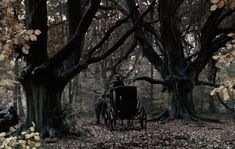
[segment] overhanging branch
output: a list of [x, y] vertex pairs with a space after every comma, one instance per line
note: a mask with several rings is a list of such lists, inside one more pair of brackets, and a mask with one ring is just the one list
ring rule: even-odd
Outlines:
[[62, 25], [68, 22], [68, 20], [64, 20], [57, 23], [51, 24], [48, 26], [49, 31], [52, 27], [53, 28], [56, 27], [60, 25]]
[[199, 85], [200, 86], [201, 85], [213, 87], [218, 87], [222, 85], [212, 83], [205, 81], [197, 81], [196, 80], [195, 85]]
[[228, 11], [220, 15], [222, 16], [218, 17], [217, 21], [216, 19], [216, 24], [214, 25], [218, 26], [222, 23], [220, 22], [223, 22], [224, 19], [229, 16], [233, 14], [232, 13], [235, 11], [233, 10], [228, 10]]
[[227, 36], [228, 35], [223, 35], [217, 38], [213, 41], [213, 49], [219, 49], [225, 46], [226, 43], [232, 40], [232, 38]]
[[121, 12], [126, 13], [126, 11], [122, 6], [118, 4], [113, 4], [115, 5], [107, 6], [101, 5], [100, 4], [99, 9], [104, 10], [108, 10], [109, 11], [113, 10], [117, 10]]
[[66, 85], [66, 84], [69, 80], [75, 76], [80, 72], [88, 67], [87, 63], [79, 63], [77, 64], [65, 72], [64, 72], [59, 76], [56, 77], [60, 78], [62, 84]]
[[80, 53], [81, 55], [81, 51], [80, 46], [82, 45], [83, 39], [94, 17], [98, 9], [100, 2], [100, 0], [91, 0], [91, 1], [80, 22], [79, 25], [78, 25], [75, 33], [64, 47], [54, 56], [49, 60], [48, 65], [51, 68], [53, 68], [57, 66], [64, 60], [75, 50], [80, 50], [79, 54]]
[[80, 71], [83, 69], [87, 68], [89, 64], [94, 63], [106, 58], [107, 57], [118, 49], [126, 40], [135, 30], [137, 26], [141, 23], [143, 18], [149, 13], [153, 6], [153, 3], [150, 8], [150, 5], [140, 16], [136, 22], [131, 29], [130, 29], [115, 43], [112, 47], [102, 54], [98, 56], [94, 57], [90, 57], [97, 50], [92, 50], [92, 51], [90, 54], [89, 52], [86, 58], [85, 56], [84, 62], [76, 65], [73, 67], [68, 70], [70, 71], [65, 72], [62, 77], [62, 78], [66, 78], [65, 81], [70, 79]]
[[[143, 55], [147, 57], [148, 59], [159, 72], [161, 71], [162, 61], [162, 60], [158, 54], [159, 53], [156, 53], [152, 46], [147, 39], [146, 40], [145, 34], [142, 29], [142, 26], [139, 25], [138, 28], [138, 30], [135, 30], [135, 37], [136, 39], [142, 47], [142, 49]], [[126, 0], [126, 2], [130, 13], [133, 10], [135, 10], [133, 17], [132, 15], [132, 20], [133, 24], [135, 24], [137, 20], [138, 16], [139, 18], [139, 13], [138, 9], [136, 9], [135, 1], [133, 0]], [[148, 8], [151, 10], [153, 9], [157, 1], [153, 0], [152, 1]], [[144, 21], [140, 22], [143, 23], [143, 22]]]
[[113, 72], [117, 74], [116, 69], [116, 68], [123, 60], [127, 59], [131, 52], [134, 51], [134, 50], [137, 45], [137, 44], [135, 41], [132, 45], [122, 58], [118, 60], [118, 62], [114, 64], [113, 68]]
[[203, 69], [211, 58], [212, 56], [218, 49], [213, 49], [212, 42], [216, 35], [217, 26], [218, 20], [222, 14], [223, 10], [221, 9], [211, 12], [211, 13], [203, 27], [201, 31], [202, 34], [201, 39], [201, 49], [195, 61], [188, 66], [187, 68], [189, 72], [195, 72], [196, 76], [198, 76]]
[[[88, 62], [89, 64], [94, 63], [106, 58], [107, 57], [118, 49], [126, 40], [136, 29], [140, 23], [141, 23], [143, 18], [150, 12], [154, 5], [154, 3], [152, 3], [140, 16], [135, 23], [132, 28], [127, 31], [118, 41], [117, 43], [104, 53], [96, 57], [91, 57], [89, 58], [88, 56]], [[94, 50], [91, 51], [93, 52], [88, 55], [90, 56], [96, 51]], [[133, 9], [130, 14], [132, 14], [132, 12], [135, 12], [135, 9]]]
[[94, 57], [90, 57], [88, 60], [88, 64], [94, 63], [106, 58], [111, 54], [117, 50], [118, 50], [118, 49], [126, 40], [134, 31], [135, 29], [134, 27], [132, 28], [125, 33], [111, 48], [101, 55]]
[[120, 26], [124, 23], [130, 18], [131, 14], [129, 15], [125, 18], [116, 22], [113, 26], [109, 28], [107, 32], [105, 34], [101, 41], [91, 49], [88, 55], [88, 57], [91, 57], [93, 53], [105, 43], [105, 40], [106, 42], [109, 38], [112, 32], [113, 32]]
[[155, 79], [145, 76], [141, 77], [138, 77], [133, 80], [134, 81], [146, 81], [150, 83], [151, 84], [159, 84], [166, 85], [166, 84], [163, 80], [159, 80]]

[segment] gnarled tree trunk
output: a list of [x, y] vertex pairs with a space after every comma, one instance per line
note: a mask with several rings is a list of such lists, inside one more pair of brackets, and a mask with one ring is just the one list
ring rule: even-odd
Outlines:
[[[158, 84], [163, 84], [167, 90], [171, 93], [172, 98], [171, 107], [168, 112], [161, 115], [158, 119], [163, 116], [171, 119], [182, 118], [210, 120], [206, 118], [201, 118], [196, 115], [192, 98], [192, 90], [195, 85], [200, 85], [199, 76], [202, 71], [212, 57], [214, 53], [224, 46], [227, 42], [233, 40], [225, 35], [227, 31], [234, 28], [231, 26], [221, 31], [222, 22], [230, 15], [231, 17], [232, 11], [226, 11], [222, 8], [214, 11], [207, 15], [200, 16], [203, 21], [201, 22], [196, 22], [195, 26], [191, 30], [196, 30], [197, 33], [195, 38], [200, 45], [199, 47], [191, 48], [187, 48], [188, 43], [184, 40], [190, 32], [192, 24], [195, 21], [191, 21], [191, 16], [186, 16], [189, 20], [186, 26], [182, 23], [186, 23], [183, 18], [186, 13], [180, 9], [187, 5], [185, 0], [160, 0], [156, 2], [153, 0], [150, 5], [158, 4], [158, 13], [156, 18], [160, 23], [160, 33], [154, 27], [158, 28], [158, 25], [154, 26], [150, 25], [141, 19], [143, 26], [138, 26], [138, 30], [135, 31], [135, 37], [141, 46], [144, 55], [161, 74], [161, 80], [154, 80], [148, 77], [142, 77], [134, 80], [144, 80]], [[134, 0], [126, 0], [127, 9], [129, 13], [133, 12], [132, 19], [132, 23], [135, 24], [140, 16], [140, 12]], [[157, 48], [153, 48], [145, 36], [145, 30], [153, 34], [156, 42]], [[207, 5], [210, 3], [204, 3]], [[206, 10], [209, 7], [205, 7]], [[190, 40], [189, 42], [195, 42]]]
[[162, 37], [161, 35], [162, 43], [164, 48], [165, 62], [164, 66], [162, 68], [162, 78], [166, 81], [168, 85], [168, 89], [172, 95], [170, 112], [169, 113], [169, 119], [183, 118], [190, 119], [195, 116], [195, 111], [192, 94], [193, 92], [193, 79], [192, 74], [185, 69], [185, 66], [187, 66], [187, 62], [184, 55], [184, 48], [182, 44], [181, 38], [181, 34], [179, 30], [179, 26], [177, 26], [178, 22], [177, 17], [177, 9], [173, 9], [176, 8], [183, 2], [175, 0], [174, 1], [170, 0], [161, 0], [159, 6], [159, 10], [161, 26], [161, 31]]
[[189, 119], [196, 114], [195, 111], [193, 102], [193, 98], [192, 94], [193, 89], [191, 84], [189, 80], [189, 82], [182, 81], [178, 81], [173, 84], [172, 83], [172, 88], [170, 92], [171, 96], [171, 105], [169, 113], [169, 118], [172, 119], [181, 118], [186, 119], [184, 118]]
[[45, 77], [39, 76], [41, 77], [29, 77], [25, 79], [22, 83], [26, 96], [27, 111], [24, 126], [26, 128], [32, 126], [32, 122], [36, 123], [37, 129], [37, 130], [43, 133], [42, 135], [46, 137], [56, 135], [52, 133], [55, 133], [61, 131], [62, 121], [61, 116], [60, 118], [61, 112], [61, 96], [63, 89], [63, 88], [58, 82], [60, 81], [55, 79], [56, 77], [51, 76], [49, 77]]
[[[29, 54], [22, 54], [25, 58], [27, 66], [21, 73], [20, 81], [24, 89], [26, 96], [27, 112], [25, 122], [23, 126], [27, 128], [34, 122], [38, 131], [42, 133], [42, 135], [46, 137], [56, 135], [55, 133], [60, 132], [63, 125], [63, 118], [61, 114], [61, 95], [64, 88], [67, 83], [84, 69], [88, 67], [88, 58], [91, 59], [92, 53], [81, 58], [83, 48], [84, 38], [88, 29], [91, 24], [100, 4], [100, 0], [91, 0], [87, 6], [83, 5], [83, 1], [68, 0], [68, 15], [70, 38], [66, 45], [63, 46], [53, 57], [49, 58], [47, 50], [48, 27], [47, 4], [47, 0], [25, 0], [26, 12], [26, 29], [39, 29], [42, 33], [37, 37], [37, 41], [30, 43], [30, 47]], [[106, 57], [105, 56], [98, 59], [93, 58], [93, 63]], [[82, 8], [86, 9], [82, 14]]]
[[[216, 65], [215, 67], [216, 61], [212, 59], [208, 62], [208, 71], [207, 78], [209, 82], [215, 84], [216, 82], [216, 78], [217, 70]], [[214, 112], [216, 112], [215, 101], [214, 103], [215, 98], [214, 97], [209, 95], [208, 97], [209, 99], [209, 111], [213, 113]]]

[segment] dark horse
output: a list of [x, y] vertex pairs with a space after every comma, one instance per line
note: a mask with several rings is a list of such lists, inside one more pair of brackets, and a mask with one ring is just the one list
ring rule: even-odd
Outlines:
[[8, 129], [12, 126], [15, 126], [18, 122], [18, 116], [16, 110], [12, 107], [11, 107], [8, 109], [0, 111], [0, 132], [5, 132], [10, 130]]
[[101, 114], [103, 118], [106, 111], [108, 106], [107, 107], [107, 103], [104, 98], [105, 98], [105, 95], [102, 95], [102, 96], [96, 99], [95, 102], [95, 106], [94, 104], [95, 108], [96, 116], [97, 119], [96, 123], [99, 124], [100, 124], [100, 116]]

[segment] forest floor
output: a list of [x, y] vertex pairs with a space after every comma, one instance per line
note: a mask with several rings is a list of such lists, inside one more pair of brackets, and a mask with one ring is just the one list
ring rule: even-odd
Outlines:
[[79, 137], [72, 136], [56, 139], [50, 143], [46, 143], [46, 148], [59, 149], [95, 148], [96, 149], [133, 149], [131, 148], [137, 149], [141, 148], [152, 149], [158, 148], [160, 149], [164, 148], [168, 149], [175, 148], [197, 148], [195, 149], [207, 148], [228, 149], [235, 148], [235, 122], [232, 118], [222, 120], [222, 123], [189, 122], [177, 120], [178, 121], [171, 121], [164, 124], [157, 122], [147, 122], [147, 130], [141, 130], [139, 125], [137, 122], [133, 127], [129, 128], [125, 126], [117, 126], [114, 131], [110, 131], [106, 129], [104, 125], [95, 125], [95, 118], [81, 118], [78, 122], [76, 127], [79, 129], [80, 135]]

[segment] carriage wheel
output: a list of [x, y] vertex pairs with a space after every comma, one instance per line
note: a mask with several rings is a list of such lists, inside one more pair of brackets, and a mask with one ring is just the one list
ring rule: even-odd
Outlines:
[[110, 112], [112, 113], [113, 126], [115, 127], [116, 123], [117, 123], [116, 119], [114, 115], [116, 115], [114, 113], [114, 109], [112, 107]]
[[108, 128], [112, 131], [114, 128], [114, 120], [115, 122], [114, 118], [114, 114], [112, 110], [109, 112]]
[[127, 125], [128, 127], [132, 127], [133, 125], [133, 119], [128, 119], [127, 121]]
[[140, 126], [142, 129], [146, 129], [147, 121], [147, 115], [145, 111], [144, 107], [141, 107], [140, 112]]
[[108, 111], [105, 111], [104, 116], [104, 123], [106, 127], [108, 127], [109, 115]]

